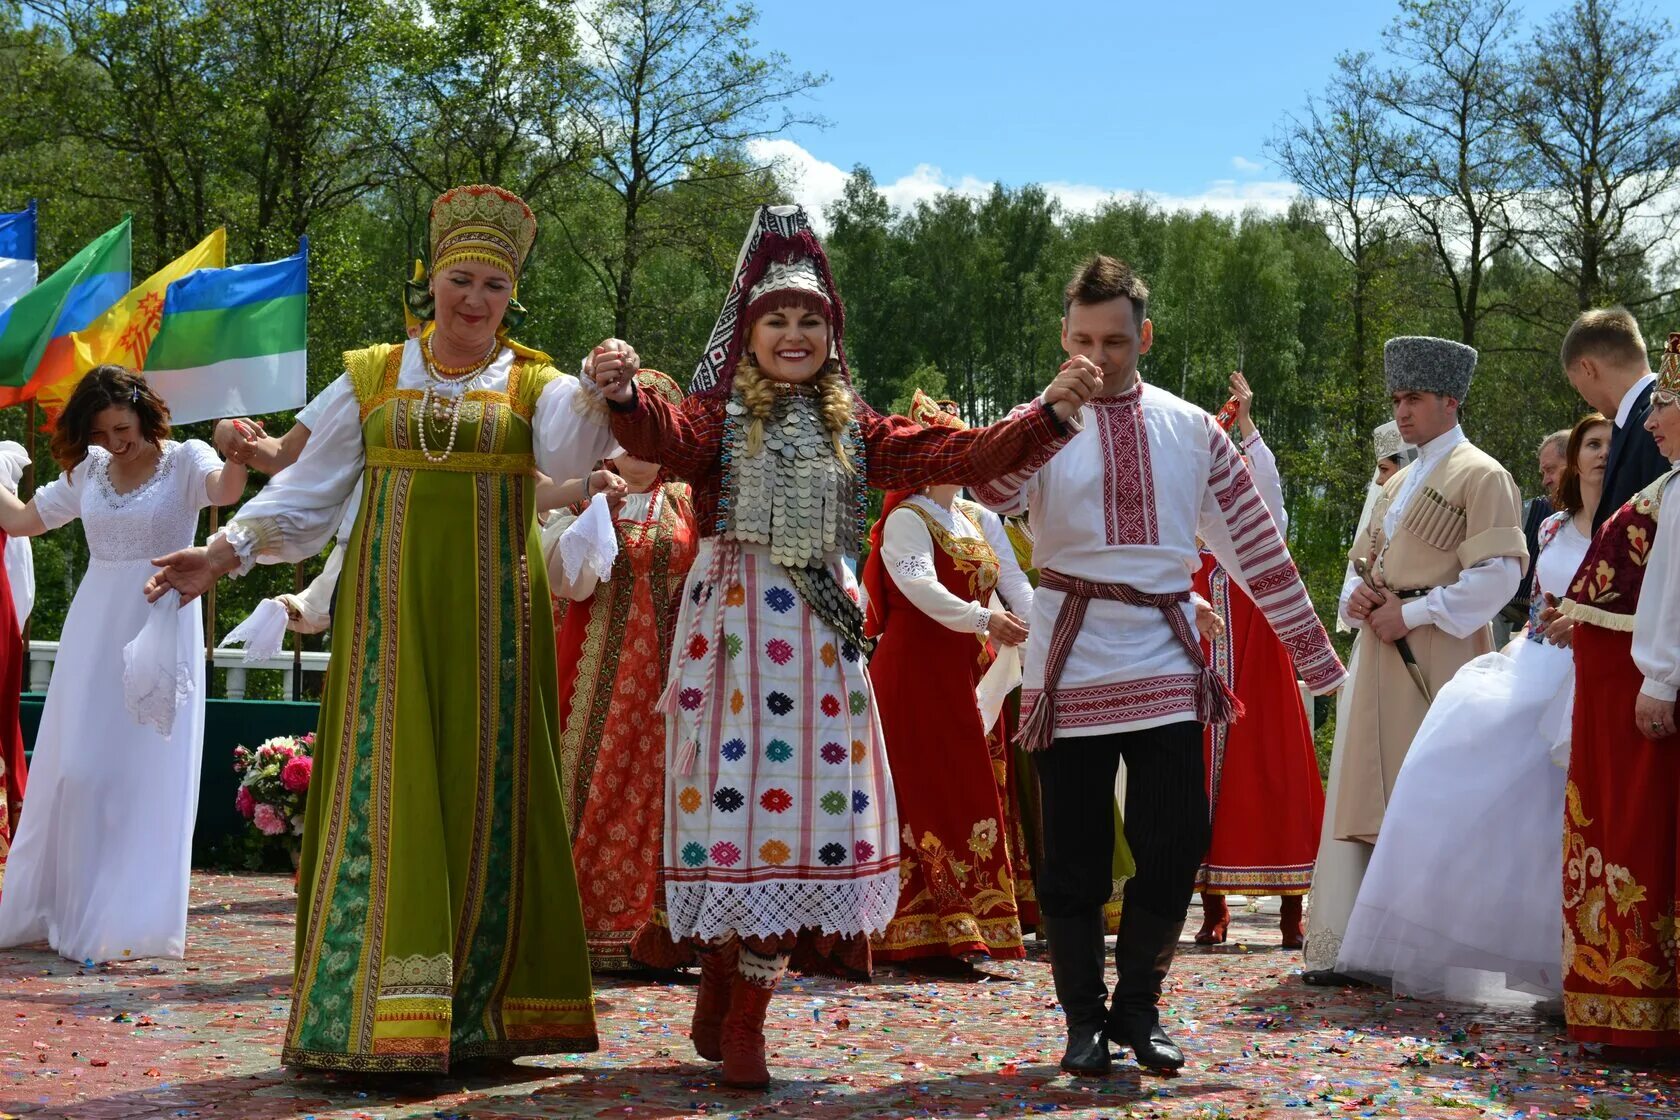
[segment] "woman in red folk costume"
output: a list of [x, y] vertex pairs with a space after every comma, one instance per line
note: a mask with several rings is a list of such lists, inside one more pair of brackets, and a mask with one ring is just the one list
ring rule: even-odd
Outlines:
[[[1680, 925], [1676, 909], [1680, 896], [1680, 732], [1676, 726], [1675, 697], [1680, 685], [1680, 468], [1662, 476], [1619, 508], [1597, 531], [1560, 611], [1572, 626], [1576, 681], [1564, 818], [1563, 929], [1564, 1005], [1570, 1037], [1577, 1041], [1640, 1049], [1680, 1050]], [[1645, 425], [1665, 459], [1680, 464], [1680, 334], [1671, 334]]]
[[[693, 959], [671, 943], [657, 899], [665, 777], [665, 726], [655, 704], [663, 688], [684, 583], [699, 539], [688, 485], [669, 480], [658, 465], [625, 455], [603, 464], [624, 479], [629, 491], [613, 520], [619, 549], [609, 579], [598, 583], [591, 568], [560, 574], [553, 584], [558, 612], [557, 642], [560, 689], [559, 746], [562, 781], [591, 967], [595, 969], [625, 969], [635, 962], [663, 968]], [[644, 369], [637, 374], [638, 387], [676, 405], [683, 393], [668, 375]]]
[[[1282, 947], [1298, 950], [1303, 944], [1302, 900], [1311, 882], [1325, 802], [1312, 733], [1291, 657], [1247, 592], [1206, 551], [1193, 585], [1224, 622], [1223, 636], [1202, 643], [1210, 663], [1244, 706], [1245, 716], [1231, 724], [1209, 724], [1203, 733], [1212, 839], [1198, 878], [1205, 920], [1194, 941], [1204, 945], [1225, 943], [1230, 915], [1226, 895], [1282, 895]], [[1288, 525], [1277, 462], [1251, 417], [1253, 392], [1240, 372], [1231, 377], [1232, 399], [1218, 417], [1227, 430], [1236, 427], [1260, 496], [1283, 535]]]
[[[1009, 792], [997, 773], [1007, 759], [1005, 724], [998, 711], [988, 728], [976, 703], [976, 689], [994, 658], [994, 646], [1019, 646], [1028, 633], [1025, 623], [996, 599], [1001, 564], [980, 523], [979, 507], [955, 499], [958, 487], [945, 485], [888, 494], [871, 534], [871, 550], [862, 575], [868, 603], [865, 632], [879, 641], [870, 662], [870, 677], [894, 773], [903, 858], [897, 910], [885, 933], [872, 939], [875, 956], [901, 961], [1012, 959], [1024, 956], [1009, 819], [1001, 796]], [[908, 417], [926, 426], [962, 430], [967, 425], [917, 390]]]
[[614, 339], [591, 355], [586, 368], [610, 402], [613, 434], [631, 455], [657, 462], [693, 485], [702, 542], [686, 588], [666, 694], [668, 771], [663, 875], [671, 933], [702, 947], [702, 981], [691, 1034], [701, 1056], [722, 1061], [725, 1084], [754, 1089], [768, 1085], [763, 1027], [767, 1007], [801, 931], [856, 936], [884, 932], [898, 902], [900, 856], [894, 794], [864, 657], [867, 647], [853, 581], [841, 559], [856, 552], [863, 535], [867, 486], [891, 490], [976, 482], [1051, 456], [1072, 436], [1066, 421], [1098, 384], [1088, 362], [1064, 367], [1034, 407], [991, 428], [960, 432], [877, 415], [853, 391], [842, 345], [844, 314], [824, 253], [800, 207], [764, 207], [755, 218], [713, 335], [680, 407], [634, 387], [635, 352]]

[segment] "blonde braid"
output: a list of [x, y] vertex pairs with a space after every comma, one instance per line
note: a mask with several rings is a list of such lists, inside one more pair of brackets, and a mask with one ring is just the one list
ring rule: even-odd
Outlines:
[[846, 437], [853, 419], [852, 390], [841, 374], [837, 363], [831, 359], [817, 376], [820, 396], [820, 412], [830, 436], [836, 458], [850, 474], [856, 470], [850, 458]]
[[769, 379], [764, 377], [750, 356], [743, 356], [736, 368], [734, 384], [751, 418], [748, 425], [747, 453], [755, 457], [763, 452], [763, 425], [770, 418], [776, 395], [774, 384]]

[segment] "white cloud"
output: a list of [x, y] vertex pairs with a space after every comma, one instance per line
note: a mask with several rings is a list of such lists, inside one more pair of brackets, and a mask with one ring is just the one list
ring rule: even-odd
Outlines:
[[1264, 170], [1264, 165], [1240, 155], [1232, 157], [1232, 166], [1237, 172], [1248, 174], [1258, 173]]
[[[1203, 191], [1189, 196], [1113, 189], [1090, 184], [1048, 181], [1039, 184], [1069, 212], [1088, 213], [1108, 203], [1142, 199], [1168, 210], [1198, 211], [1206, 210], [1225, 215], [1238, 215], [1252, 208], [1271, 215], [1284, 213], [1299, 192], [1289, 181], [1223, 179], [1210, 182]], [[848, 172], [818, 157], [790, 139], [752, 141], [748, 149], [753, 158], [774, 164], [795, 200], [803, 205], [819, 228], [826, 228], [825, 210], [842, 196]], [[953, 180], [932, 164], [921, 164], [896, 180], [877, 184], [880, 193], [894, 209], [906, 210], [948, 192], [983, 198], [994, 184], [970, 175]]]

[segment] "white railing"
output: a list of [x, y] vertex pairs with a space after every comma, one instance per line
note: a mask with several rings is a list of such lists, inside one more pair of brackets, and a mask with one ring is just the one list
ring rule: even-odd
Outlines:
[[[216, 668], [225, 669], [225, 698], [236, 700], [244, 699], [247, 691], [247, 673], [252, 670], [271, 670], [282, 674], [281, 696], [291, 698], [295, 663], [293, 653], [286, 651], [274, 657], [246, 664], [242, 648], [215, 649], [213, 663]], [[27, 689], [33, 692], [45, 692], [50, 682], [59, 647], [58, 641], [30, 641]], [[320, 651], [304, 651], [300, 657], [303, 673], [325, 673], [330, 654]]]

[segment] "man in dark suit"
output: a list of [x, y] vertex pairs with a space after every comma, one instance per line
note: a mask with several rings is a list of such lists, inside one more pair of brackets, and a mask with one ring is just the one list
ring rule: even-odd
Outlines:
[[1655, 375], [1650, 371], [1647, 348], [1635, 317], [1622, 307], [1582, 312], [1566, 333], [1560, 355], [1565, 375], [1588, 404], [1614, 422], [1603, 493], [1593, 518], [1594, 531], [1628, 499], [1671, 468], [1645, 427]]

